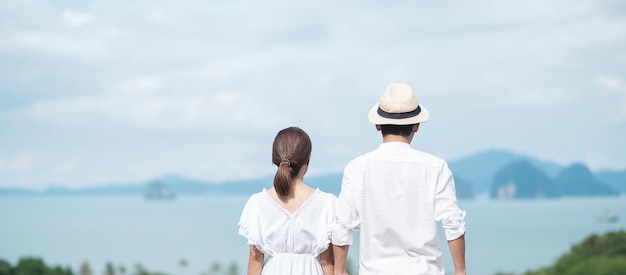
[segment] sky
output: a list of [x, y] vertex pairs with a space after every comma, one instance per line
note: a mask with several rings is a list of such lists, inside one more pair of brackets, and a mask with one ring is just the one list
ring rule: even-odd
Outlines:
[[274, 175], [270, 146], [278, 130], [298, 125], [310, 134], [314, 149], [308, 174], [337, 173], [353, 158], [377, 147], [382, 138], [367, 120], [367, 112], [376, 103], [387, 85], [396, 81], [409, 84], [430, 113], [430, 120], [422, 124], [412, 146], [451, 161], [490, 149], [506, 150], [565, 165], [582, 162], [594, 170], [626, 168], [626, 1], [392, 1], [162, 1], [66, 1], [0, 0], [0, 187], [43, 188], [53, 185], [75, 187], [136, 183], [172, 174], [194, 179], [218, 182]]

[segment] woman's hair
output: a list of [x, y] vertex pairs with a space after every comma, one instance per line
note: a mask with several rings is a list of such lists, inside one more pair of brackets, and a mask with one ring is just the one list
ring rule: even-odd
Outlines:
[[278, 168], [274, 180], [274, 188], [278, 195], [285, 196], [290, 193], [292, 179], [299, 173], [303, 165], [308, 164], [310, 158], [312, 147], [311, 141], [307, 133], [303, 130], [297, 127], [289, 127], [278, 132], [273, 142], [272, 161]]

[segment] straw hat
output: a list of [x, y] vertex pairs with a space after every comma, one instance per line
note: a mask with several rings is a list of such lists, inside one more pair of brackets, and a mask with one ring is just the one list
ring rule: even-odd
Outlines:
[[401, 83], [393, 83], [388, 85], [384, 93], [380, 99], [369, 112], [368, 117], [369, 121], [374, 124], [381, 125], [389, 124], [394, 125], [407, 125], [419, 123], [427, 121], [429, 117], [429, 113], [426, 108], [420, 105], [418, 99], [412, 89], [407, 84]]

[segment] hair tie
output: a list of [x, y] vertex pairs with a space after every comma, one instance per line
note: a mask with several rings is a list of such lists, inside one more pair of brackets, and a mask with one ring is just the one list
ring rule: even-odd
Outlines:
[[279, 166], [283, 164], [284, 163], [288, 165], [289, 166], [290, 166], [290, 162], [287, 158], [283, 157], [281, 162], [280, 162]]

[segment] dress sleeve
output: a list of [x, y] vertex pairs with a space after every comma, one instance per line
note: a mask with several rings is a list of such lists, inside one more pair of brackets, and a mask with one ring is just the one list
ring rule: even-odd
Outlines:
[[326, 220], [327, 230], [327, 234], [329, 242], [332, 242], [332, 231], [334, 219], [335, 209], [337, 198], [334, 194], [329, 194], [329, 209], [330, 207], [329, 214]]
[[314, 255], [317, 256], [328, 249], [329, 245], [332, 240], [332, 227], [334, 216], [334, 212], [336, 201], [336, 196], [332, 194], [328, 193], [324, 193], [325, 197], [324, 202], [324, 207], [320, 208], [320, 209], [325, 212], [321, 213], [322, 219], [324, 219], [324, 236], [320, 235], [319, 241], [317, 244]]
[[250, 245], [254, 245], [258, 247], [260, 245], [259, 234], [258, 232], [255, 232], [257, 218], [258, 216], [258, 207], [256, 207], [256, 196], [254, 195], [249, 198], [244, 207], [242, 212], [238, 223], [239, 227], [238, 233], [242, 236], [247, 239], [247, 243]]
[[459, 208], [456, 196], [455, 183], [452, 173], [445, 162], [444, 162], [438, 178], [437, 187], [435, 198], [435, 219], [442, 222], [442, 226], [444, 229], [447, 240], [453, 240], [458, 238], [465, 234], [465, 219], [466, 212]]
[[353, 243], [353, 232], [359, 229], [360, 221], [360, 217], [357, 208], [361, 190], [354, 184], [360, 180], [355, 178], [354, 167], [354, 163], [350, 162], [344, 170], [341, 189], [339, 196], [336, 201], [335, 208], [334, 217], [332, 225], [332, 243], [339, 246], [350, 245]]

